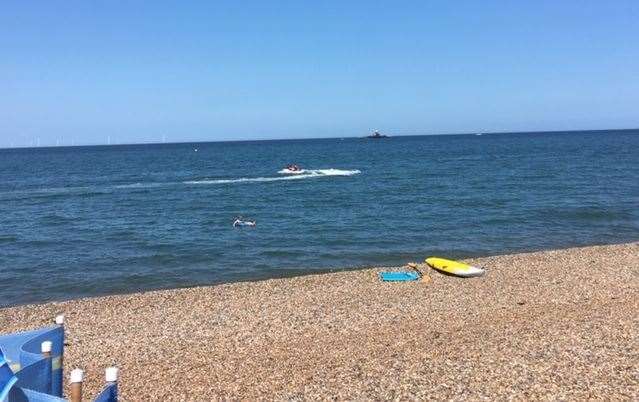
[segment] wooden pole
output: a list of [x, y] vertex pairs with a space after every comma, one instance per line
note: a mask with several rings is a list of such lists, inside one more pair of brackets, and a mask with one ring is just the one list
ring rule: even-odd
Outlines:
[[48, 366], [51, 370], [49, 373], [50, 381], [47, 385], [47, 393], [51, 393], [53, 386], [53, 379], [51, 378], [52, 372], [52, 341], [45, 341], [41, 343], [41, 352], [43, 359], [48, 360]]
[[41, 352], [44, 358], [51, 358], [52, 344], [52, 342], [50, 341], [45, 341], [41, 343]]
[[70, 377], [70, 397], [69, 402], [82, 402], [82, 391], [83, 373], [82, 369], [77, 369], [72, 370]]
[[105, 379], [107, 383], [114, 383], [118, 381], [118, 368], [116, 367], [107, 367], [105, 371]]
[[64, 341], [65, 331], [64, 324], [65, 318], [64, 314], [56, 315], [54, 320], [55, 324], [62, 328], [62, 342], [61, 349], [56, 357], [52, 358], [52, 370], [55, 375], [52, 382], [52, 393], [57, 396], [62, 396], [63, 390], [63, 370], [64, 362], [63, 364], [64, 347], [67, 343]]

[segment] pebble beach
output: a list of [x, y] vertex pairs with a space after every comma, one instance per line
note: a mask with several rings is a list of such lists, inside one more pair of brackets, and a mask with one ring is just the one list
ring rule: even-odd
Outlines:
[[377, 273], [395, 268], [376, 268], [213, 286], [146, 292], [0, 309], [0, 330], [2, 334], [48, 325], [57, 313], [66, 314], [65, 375], [78, 366], [86, 371], [85, 394], [88, 401], [102, 385], [104, 368], [113, 364], [120, 368], [120, 397], [127, 401], [155, 400], [159, 401], [355, 399], [436, 400], [530, 400], [639, 399], [639, 242], [477, 258], [464, 261], [488, 269], [482, 278], [463, 279], [442, 275], [421, 264], [422, 280], [404, 283], [381, 283]]

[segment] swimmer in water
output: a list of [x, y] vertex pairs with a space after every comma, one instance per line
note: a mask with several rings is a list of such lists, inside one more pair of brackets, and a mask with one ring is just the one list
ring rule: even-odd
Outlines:
[[236, 217], [233, 223], [233, 227], [246, 226], [256, 226], [256, 222], [254, 220], [252, 221], [244, 221], [241, 216], [237, 217]]

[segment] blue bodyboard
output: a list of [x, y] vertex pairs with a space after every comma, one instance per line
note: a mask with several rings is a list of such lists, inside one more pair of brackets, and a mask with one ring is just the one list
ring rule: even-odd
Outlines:
[[407, 281], [414, 281], [419, 279], [420, 275], [415, 272], [381, 272], [379, 275], [382, 281], [400, 282]]

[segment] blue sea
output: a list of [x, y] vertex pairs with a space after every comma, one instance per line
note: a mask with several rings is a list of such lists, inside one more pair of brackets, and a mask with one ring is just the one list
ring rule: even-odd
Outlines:
[[[401, 264], [434, 255], [454, 258], [639, 240], [639, 130], [615, 131], [422, 136], [367, 140], [362, 138], [14, 149], [0, 150], [0, 306], [110, 294], [241, 281], [361, 267]], [[306, 171], [296, 176], [278, 173], [288, 163], [300, 164]], [[233, 228], [233, 219], [239, 215], [257, 222], [255, 227]]]

